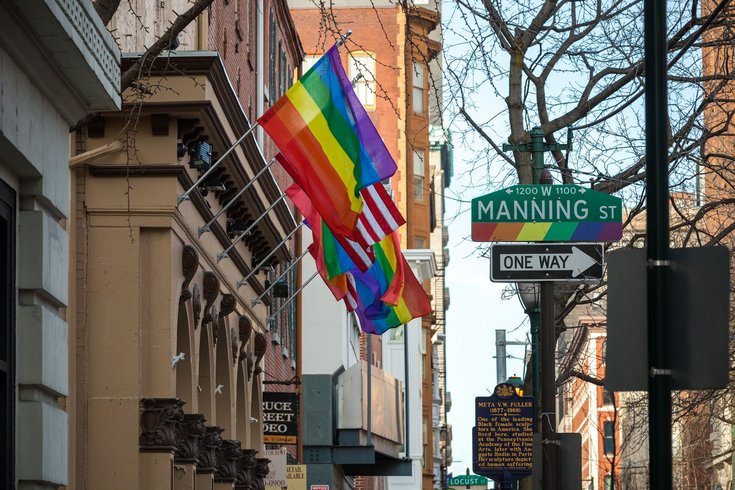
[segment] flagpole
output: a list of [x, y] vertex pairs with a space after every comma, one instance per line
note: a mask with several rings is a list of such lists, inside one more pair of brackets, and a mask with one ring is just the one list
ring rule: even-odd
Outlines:
[[281, 196], [272, 203], [257, 219], [230, 244], [224, 251], [217, 254], [217, 262], [228, 256], [229, 251], [233, 249], [235, 245], [241, 241], [278, 203], [286, 197], [286, 194], [281, 194]]
[[251, 270], [249, 274], [239, 281], [237, 283], [237, 287], [238, 289], [246, 283], [248, 279], [254, 275], [259, 269], [280, 247], [282, 245], [292, 237], [299, 229], [302, 226], [303, 222], [297, 225], [280, 243], [276, 245], [270, 253], [264, 258]]
[[307, 249], [297, 258], [290, 264], [288, 268], [281, 273], [278, 277], [274, 279], [270, 286], [258, 297], [251, 301], [251, 306], [254, 306], [259, 303], [262, 298], [275, 286], [276, 282], [285, 276], [305, 255], [309, 253], [309, 250]]
[[336, 44], [334, 45], [338, 47], [343, 45], [348, 37], [352, 34], [352, 30], [348, 29], [335, 43]]
[[314, 274], [290, 297], [286, 301], [274, 314], [269, 317], [270, 320], [274, 319], [283, 309], [286, 306], [314, 279], [318, 274], [318, 272], [314, 272]]
[[177, 206], [189, 198], [190, 193], [202, 183], [214, 170], [235, 148], [241, 144], [244, 140], [259, 124], [256, 122], [215, 162], [191, 187], [182, 194], [177, 197]]
[[198, 228], [198, 235], [200, 236], [204, 233], [210, 231], [210, 226], [252, 185], [260, 176], [268, 170], [271, 165], [275, 162], [275, 158], [273, 158], [248, 182], [244, 186], [239, 192], [216, 213], [212, 219], [203, 226]]

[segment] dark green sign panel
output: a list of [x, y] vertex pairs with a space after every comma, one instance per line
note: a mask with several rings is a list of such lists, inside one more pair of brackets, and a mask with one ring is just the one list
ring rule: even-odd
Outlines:
[[518, 185], [472, 199], [472, 240], [482, 242], [512, 242], [516, 241], [531, 242], [547, 241], [570, 242], [607, 242], [618, 241], [622, 236], [622, 202], [620, 198], [575, 185]]

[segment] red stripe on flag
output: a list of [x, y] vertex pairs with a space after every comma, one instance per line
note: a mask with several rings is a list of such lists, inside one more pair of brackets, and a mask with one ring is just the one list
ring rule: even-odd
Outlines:
[[361, 194], [364, 204], [362, 212], [359, 216], [357, 229], [356, 238], [363, 246], [367, 247], [378, 242], [404, 224], [405, 220], [398, 209], [385, 188], [381, 183], [377, 183], [362, 190]]

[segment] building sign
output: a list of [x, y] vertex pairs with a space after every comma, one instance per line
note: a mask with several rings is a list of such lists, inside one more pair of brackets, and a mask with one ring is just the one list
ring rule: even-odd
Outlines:
[[268, 467], [270, 472], [268, 474], [264, 479], [265, 488], [270, 487], [280, 489], [287, 486], [286, 475], [287, 455], [285, 449], [270, 450], [266, 449], [264, 453], [266, 458], [270, 460]]
[[620, 198], [575, 185], [518, 185], [472, 199], [472, 240], [480, 242], [523, 242], [546, 241], [571, 242], [587, 241], [592, 242], [607, 242], [618, 241], [622, 236], [622, 202]]
[[298, 429], [298, 395], [294, 393], [263, 392], [263, 419], [264, 443], [273, 444], [296, 444]]
[[307, 490], [307, 485], [306, 483], [307, 465], [286, 465], [286, 474], [287, 490]]
[[473, 428], [473, 472], [491, 478], [499, 482], [510, 482], [531, 474], [535, 416], [534, 397], [519, 397], [513, 386], [504, 382], [497, 385], [491, 397], [476, 397], [476, 424]]
[[330, 489], [329, 485], [311, 485], [310, 488], [310, 490], [328, 490]]

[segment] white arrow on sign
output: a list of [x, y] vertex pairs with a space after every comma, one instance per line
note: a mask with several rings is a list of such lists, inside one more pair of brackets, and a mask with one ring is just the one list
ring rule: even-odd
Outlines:
[[570, 253], [523, 253], [499, 254], [499, 265], [500, 271], [572, 271], [573, 277], [577, 277], [592, 266], [598, 262], [595, 259], [578, 248], [573, 246]]

